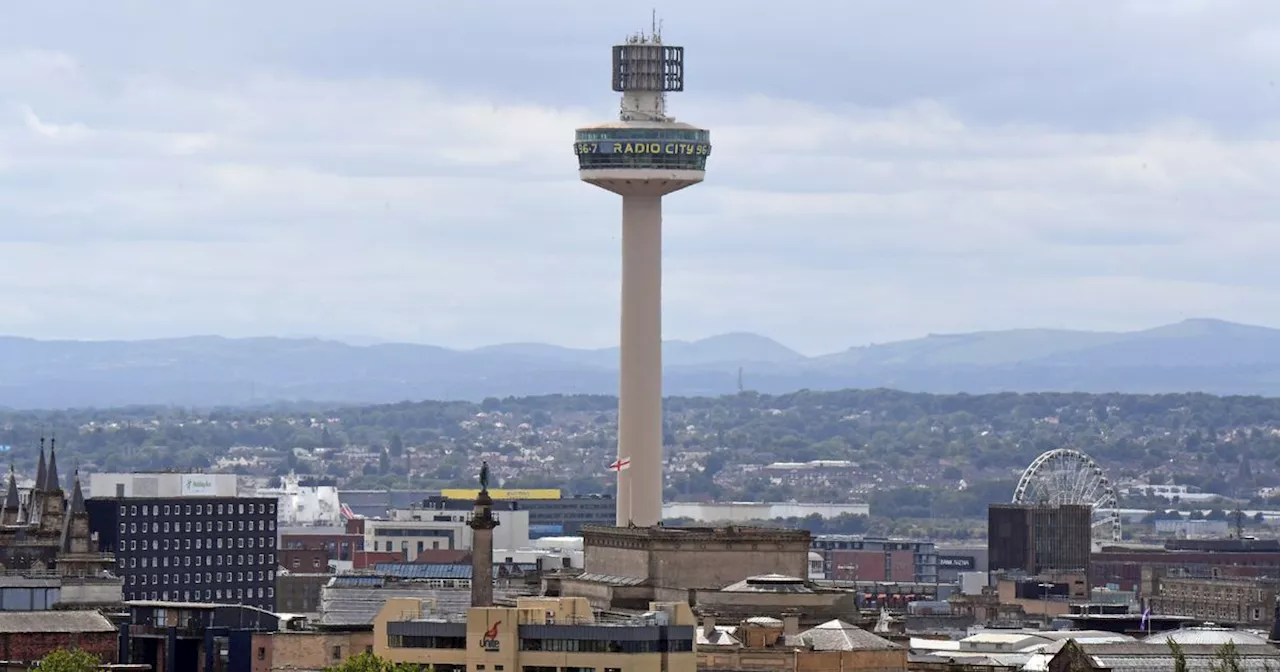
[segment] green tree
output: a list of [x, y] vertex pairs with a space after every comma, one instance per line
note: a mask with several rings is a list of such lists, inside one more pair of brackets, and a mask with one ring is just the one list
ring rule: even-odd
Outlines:
[[369, 652], [365, 652], [348, 658], [339, 665], [327, 668], [324, 672], [432, 672], [434, 668], [430, 665], [421, 668], [418, 664], [404, 663], [394, 663], [381, 658]]
[[393, 433], [389, 442], [389, 450], [392, 457], [400, 458], [404, 451], [403, 441], [399, 433]]
[[49, 653], [40, 660], [38, 669], [42, 672], [94, 672], [99, 669], [101, 662], [98, 657], [83, 650], [73, 650], [59, 649]]
[[1187, 672], [1187, 662], [1185, 654], [1181, 646], [1170, 637], [1166, 639], [1166, 645], [1170, 648], [1171, 654], [1174, 660], [1174, 672]]
[[1240, 656], [1233, 641], [1229, 641], [1219, 647], [1215, 653], [1216, 661], [1210, 663], [1210, 668], [1211, 672], [1242, 672], [1242, 664]]

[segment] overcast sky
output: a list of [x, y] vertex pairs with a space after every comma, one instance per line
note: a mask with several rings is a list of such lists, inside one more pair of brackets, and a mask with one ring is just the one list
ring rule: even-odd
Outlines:
[[[618, 341], [619, 198], [578, 182], [571, 148], [574, 127], [616, 118], [617, 98], [609, 89], [609, 47], [650, 22], [649, 5], [579, 1], [109, 1], [8, 3], [0, 24], [0, 333], [47, 338], [139, 338], [198, 334], [366, 336], [463, 347], [521, 340], [604, 347]], [[732, 331], [757, 331], [810, 354], [938, 332], [1024, 327], [1135, 329], [1199, 316], [1280, 325], [1280, 2], [1219, 0], [930, 2], [903, 0], [657, 0], [667, 42], [686, 46], [687, 91], [668, 98], [672, 115], [713, 130], [707, 182], [666, 199], [665, 337], [691, 339]]]

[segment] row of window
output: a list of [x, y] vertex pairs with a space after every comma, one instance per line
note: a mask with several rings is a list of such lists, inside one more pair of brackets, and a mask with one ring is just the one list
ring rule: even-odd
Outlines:
[[706, 171], [707, 155], [657, 154], [583, 153], [578, 155], [580, 170], [637, 169], [685, 170]]
[[[254, 565], [255, 555], [251, 554], [236, 554], [234, 563], [231, 554], [211, 556], [207, 555], [202, 556], [198, 555], [194, 556], [194, 564], [191, 555], [181, 556], [181, 565], [178, 557], [164, 556], [144, 556], [140, 558], [136, 556], [128, 558], [127, 567], [132, 569], [137, 567], [146, 568], [190, 566], [200, 567], [204, 566], [211, 567], [215, 566]], [[256, 554], [256, 565], [275, 566], [275, 558], [273, 553]], [[124, 569], [126, 565], [126, 558], [118, 558], [118, 567]]]
[[200, 590], [166, 591], [127, 591], [126, 600], [180, 600], [185, 601], [202, 600], [206, 601], [213, 600], [233, 599], [240, 600], [259, 600], [268, 601], [274, 598], [274, 590], [270, 586], [265, 589], [247, 589], [241, 588], [233, 589], [204, 589], [202, 599]]
[[[391, 541], [384, 541], [382, 550], [390, 552], [397, 550], [394, 546], [395, 542]], [[417, 550], [419, 553], [427, 551], [424, 540], [417, 540], [416, 545]], [[442, 546], [440, 541], [434, 540], [431, 543], [431, 550], [440, 550]], [[399, 550], [404, 551], [408, 551], [410, 547], [408, 541], [401, 541]], [[379, 551], [379, 546], [378, 541], [372, 541], [372, 551]], [[447, 540], [443, 548], [448, 550], [449, 546]]]
[[[247, 504], [243, 503], [235, 504], [228, 503], [190, 504], [181, 505], [177, 504], [133, 505], [120, 505], [119, 510], [120, 515], [138, 516], [140, 510], [142, 516], [179, 515], [202, 515], [218, 515], [245, 514], [254, 512], [255, 504], [251, 502]], [[255, 506], [258, 514], [275, 514], [275, 502], [258, 502]]]
[[[166, 538], [161, 540], [135, 539], [128, 540], [127, 544], [122, 540], [120, 544], [120, 551], [191, 550], [193, 542], [192, 538], [178, 539], [171, 539]], [[231, 539], [226, 539], [225, 548], [229, 550], [235, 548], [274, 548], [275, 537], [236, 537], [234, 545]], [[204, 539], [196, 538], [194, 542], [194, 550], [207, 550], [224, 549], [224, 538], [212, 539]]]
[[631, 139], [660, 141], [664, 140], [690, 142], [706, 143], [710, 142], [710, 131], [699, 129], [651, 129], [625, 127], [613, 129], [595, 129], [576, 132], [576, 141], [581, 142], [614, 141], [621, 138]]
[[[215, 520], [208, 523], [208, 532], [234, 532], [255, 531], [254, 521], [248, 521], [247, 525], [245, 520], [233, 521], [225, 521], [218, 520], [215, 529]], [[193, 523], [189, 521], [185, 522], [185, 526], [176, 521], [171, 524], [167, 521], [162, 523], [152, 522], [150, 529], [150, 533], [193, 532]], [[140, 526], [136, 523], [127, 523], [127, 529], [128, 533], [138, 533], [147, 534], [149, 525], [144, 521]], [[257, 520], [256, 531], [275, 531], [275, 521]], [[204, 521], [195, 521], [194, 526], [194, 532], [201, 533], [206, 531]], [[126, 533], [126, 523], [120, 522], [120, 534]]]
[[[128, 578], [129, 585], [158, 585], [216, 583], [224, 583], [224, 572], [197, 572], [191, 573], [132, 574]], [[254, 571], [232, 573], [228, 571], [225, 575], [225, 582], [235, 581], [241, 583], [254, 581]], [[257, 574], [257, 582], [274, 581], [274, 570], [265, 571], [259, 570]]]
[[520, 650], [526, 651], [575, 652], [600, 653], [641, 653], [688, 652], [693, 651], [693, 641], [681, 639], [638, 641], [619, 641], [560, 639], [540, 639], [520, 638]]

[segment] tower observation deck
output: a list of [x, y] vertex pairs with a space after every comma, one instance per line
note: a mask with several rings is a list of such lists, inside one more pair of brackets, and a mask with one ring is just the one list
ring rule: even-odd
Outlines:
[[618, 450], [617, 525], [653, 526], [661, 521], [662, 489], [662, 360], [661, 356], [662, 196], [701, 182], [711, 150], [710, 131], [674, 120], [666, 114], [666, 93], [684, 91], [684, 48], [664, 45], [656, 29], [653, 35], [638, 34], [613, 47], [612, 87], [621, 94], [619, 120], [576, 130], [574, 148], [582, 181], [622, 196], [622, 278]]

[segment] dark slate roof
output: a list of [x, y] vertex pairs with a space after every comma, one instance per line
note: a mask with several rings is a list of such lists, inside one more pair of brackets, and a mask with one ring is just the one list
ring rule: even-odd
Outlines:
[[56, 440], [51, 438], [50, 443], [49, 459], [44, 481], [39, 485], [46, 491], [61, 491], [62, 487], [58, 475], [56, 459]]
[[25, 611], [23, 612], [0, 612], [0, 633], [104, 633], [117, 631], [110, 621], [96, 611]]
[[20, 507], [20, 501], [18, 489], [16, 482], [16, 478], [12, 464], [10, 468], [7, 490], [3, 509], [6, 511], [17, 511]]
[[44, 447], [44, 439], [41, 437], [39, 458], [38, 459], [37, 472], [34, 485], [34, 489], [39, 490], [43, 488], [46, 477], [47, 470]]

